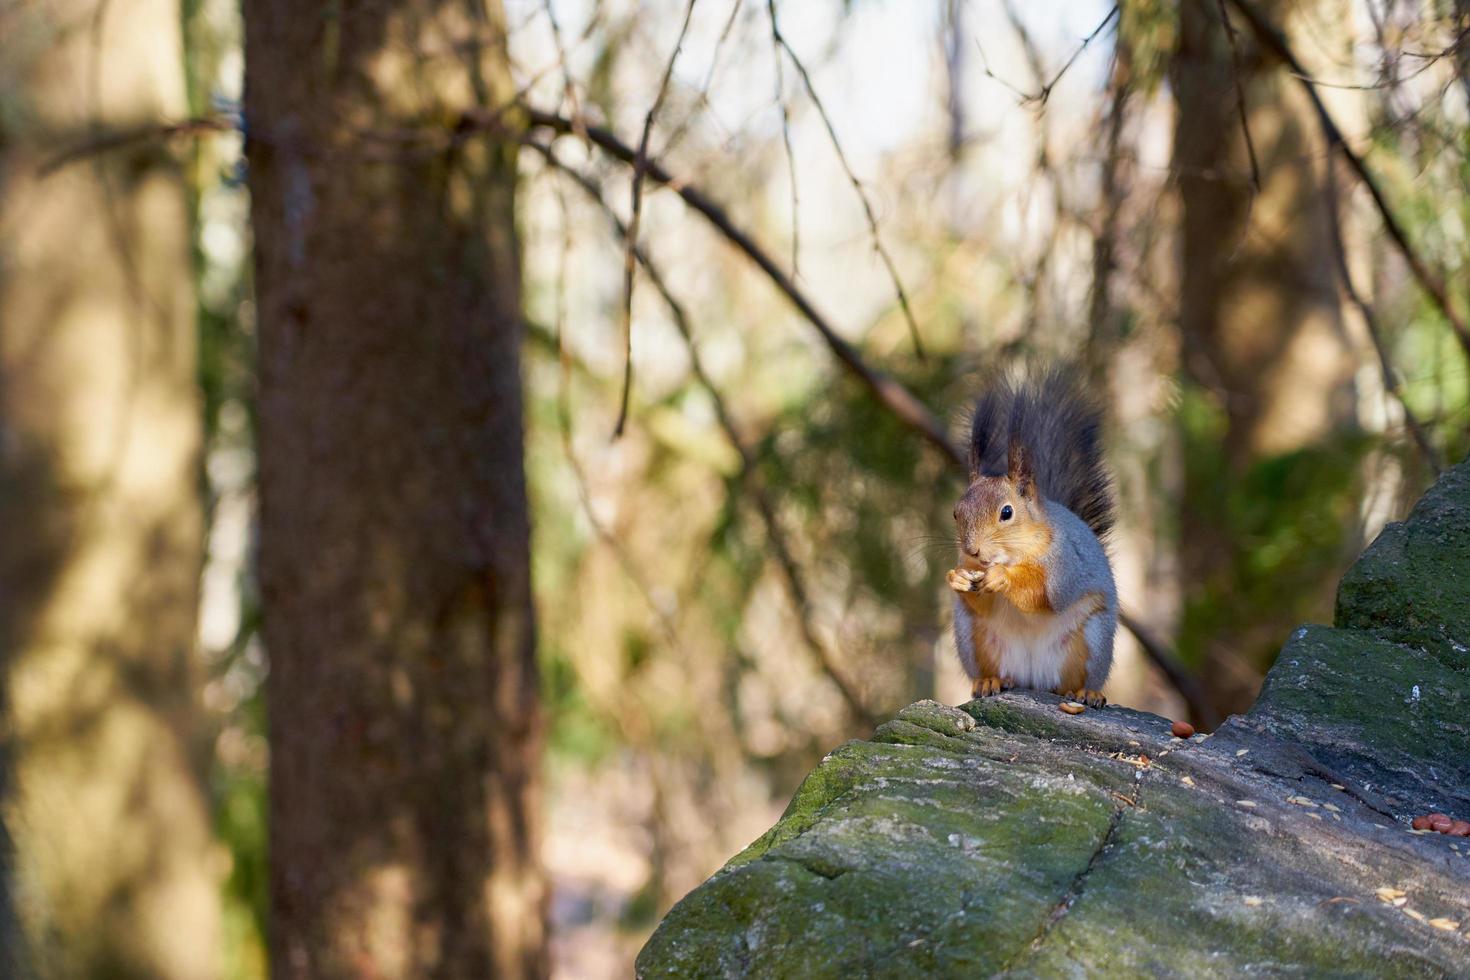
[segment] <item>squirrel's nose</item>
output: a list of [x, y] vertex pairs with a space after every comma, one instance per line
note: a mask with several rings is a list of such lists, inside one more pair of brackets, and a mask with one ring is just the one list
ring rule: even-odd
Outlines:
[[965, 548], [965, 552], [972, 557], [978, 557], [979, 551], [978, 546], [967, 545]]

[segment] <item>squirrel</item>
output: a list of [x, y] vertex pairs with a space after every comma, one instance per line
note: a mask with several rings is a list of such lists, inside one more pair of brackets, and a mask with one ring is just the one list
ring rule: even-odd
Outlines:
[[1100, 691], [1110, 671], [1118, 612], [1114, 575], [1103, 542], [1114, 520], [1113, 488], [1101, 458], [1101, 412], [1069, 369], [1057, 369], [1014, 384], [998, 379], [977, 401], [971, 425], [968, 486], [953, 512], [958, 531], [959, 565], [947, 573], [947, 583], [954, 592], [954, 633], [960, 661], [972, 680], [972, 695], [983, 698], [1017, 686], [1051, 691], [1098, 708], [1107, 703]]

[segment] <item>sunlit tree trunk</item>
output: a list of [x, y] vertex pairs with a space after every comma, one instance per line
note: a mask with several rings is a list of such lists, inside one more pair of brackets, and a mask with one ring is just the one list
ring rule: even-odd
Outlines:
[[39, 976], [205, 979], [219, 974], [219, 883], [224, 864], [213, 844], [201, 773], [205, 756], [193, 648], [202, 539], [199, 488], [200, 417], [186, 191], [179, 163], [166, 147], [147, 140], [83, 159], [43, 178], [36, 168], [61, 148], [115, 130], [177, 118], [186, 112], [178, 4], [169, 0], [60, 1], [0, 8], [0, 675], [6, 691], [3, 734], [13, 773], [4, 811], [17, 853], [15, 902], [28, 932], [31, 964]]
[[[1223, 469], [1187, 465], [1180, 526], [1186, 606], [1229, 608], [1234, 564], [1248, 558], [1251, 546], [1232, 524], [1226, 505], [1229, 488], [1259, 461], [1312, 444], [1354, 419], [1353, 359], [1344, 328], [1329, 237], [1331, 197], [1326, 191], [1327, 150], [1312, 109], [1293, 78], [1258, 47], [1242, 24], [1233, 51], [1216, 0], [1192, 0], [1180, 5], [1180, 43], [1171, 72], [1178, 104], [1174, 160], [1182, 203], [1180, 316], [1183, 372], [1195, 391], [1187, 408], [1186, 457], [1224, 457]], [[1221, 711], [1240, 711], [1253, 700], [1262, 670], [1294, 620], [1282, 611], [1254, 607], [1212, 625], [1201, 646], [1206, 684]], [[1244, 93], [1248, 129], [1259, 167], [1260, 189], [1252, 191], [1249, 152], [1237, 105], [1237, 77]], [[1263, 1], [1257, 6], [1277, 24], [1289, 28], [1288, 12], [1307, 19], [1299, 5]], [[1310, 27], [1348, 16], [1334, 0], [1311, 4]]]
[[451, 140], [458, 109], [498, 106], [512, 95], [500, 3], [403, 0], [371, 4], [246, 0], [246, 108], [259, 315], [260, 574], [269, 675], [272, 966], [275, 977], [518, 977], [544, 974], [544, 886], [538, 859], [539, 714], [529, 570], [529, 529], [523, 469], [518, 258], [514, 225], [515, 144], [482, 136]]

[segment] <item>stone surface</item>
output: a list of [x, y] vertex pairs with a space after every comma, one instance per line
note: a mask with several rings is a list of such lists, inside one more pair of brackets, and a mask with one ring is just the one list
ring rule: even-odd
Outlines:
[[639, 977], [1063, 976], [1192, 975], [1470, 976], [1470, 840], [1409, 831], [1411, 817], [1435, 810], [1470, 819], [1470, 466], [1448, 472], [1402, 524], [1390, 525], [1343, 580], [1335, 628], [1305, 627], [1289, 638], [1254, 708], [1207, 737], [1175, 739], [1167, 719], [1114, 707], [1067, 716], [1054, 696], [1017, 691], [954, 708], [927, 701], [907, 707], [866, 740], [839, 746], [807, 777], [779, 823], [673, 908], [638, 957]]

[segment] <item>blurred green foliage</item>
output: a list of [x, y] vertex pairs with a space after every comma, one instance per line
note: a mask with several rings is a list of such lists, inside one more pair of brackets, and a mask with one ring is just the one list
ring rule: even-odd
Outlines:
[[1136, 0], [1121, 4], [1119, 39], [1129, 57], [1129, 85], [1136, 92], [1147, 97], [1155, 95], [1165, 78], [1178, 41], [1179, 22], [1178, 5], [1168, 0]]
[[1179, 652], [1195, 668], [1203, 662], [1203, 647], [1216, 636], [1238, 634], [1241, 624], [1260, 624], [1266, 628], [1240, 635], [1254, 646], [1234, 651], [1251, 667], [1263, 670], [1271, 665], [1284, 633], [1298, 623], [1323, 620], [1330, 613], [1333, 582], [1364, 543], [1358, 538], [1365, 458], [1381, 441], [1361, 431], [1343, 430], [1314, 446], [1262, 459], [1235, 473], [1225, 455], [1226, 415], [1216, 400], [1198, 387], [1185, 386], [1178, 415], [1183, 441], [1185, 484], [1195, 496], [1186, 506], [1191, 515], [1212, 517], [1214, 539], [1227, 550], [1214, 565], [1216, 574], [1199, 595], [1187, 596], [1178, 638]]

